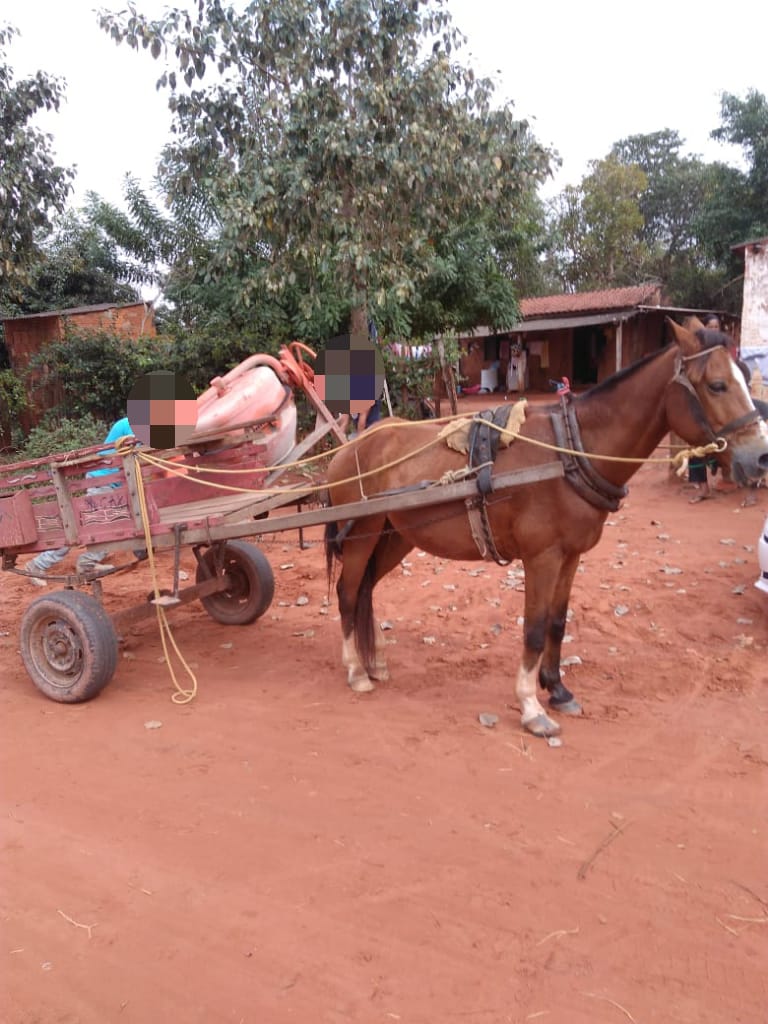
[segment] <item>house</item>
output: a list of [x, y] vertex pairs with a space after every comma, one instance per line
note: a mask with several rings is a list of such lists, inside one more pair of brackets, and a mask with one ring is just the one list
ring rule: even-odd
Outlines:
[[153, 306], [141, 302], [122, 305], [108, 303], [18, 316], [10, 318], [0, 318], [4, 328], [4, 342], [10, 367], [20, 378], [26, 377], [30, 408], [20, 417], [22, 429], [26, 432], [38, 424], [47, 410], [58, 403], [59, 397], [52, 387], [38, 385], [35, 372], [26, 375], [32, 360], [50, 344], [63, 339], [67, 324], [78, 330], [104, 330], [123, 335], [129, 340], [156, 335]]
[[768, 237], [763, 237], [731, 247], [733, 252], [740, 254], [744, 260], [744, 278], [741, 323], [741, 358], [747, 362], [755, 378], [759, 369], [762, 387], [768, 386]]
[[[681, 320], [692, 313], [703, 316], [706, 311], [664, 306], [660, 284], [650, 283], [636, 286], [522, 299], [520, 303], [521, 320], [508, 331], [499, 332], [483, 327], [460, 339], [463, 355], [459, 363], [463, 384], [478, 385], [489, 390], [506, 390], [508, 366], [519, 367], [521, 359], [526, 375], [519, 381], [512, 372], [510, 390], [548, 391], [554, 389], [554, 382], [566, 377], [574, 388], [587, 387], [602, 380], [645, 355], [662, 347], [669, 341], [666, 317]], [[718, 311], [725, 328], [738, 337], [738, 318]]]

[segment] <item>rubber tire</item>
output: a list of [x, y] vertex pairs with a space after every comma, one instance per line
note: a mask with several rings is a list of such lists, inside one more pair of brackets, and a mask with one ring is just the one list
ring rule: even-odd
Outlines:
[[[252, 623], [266, 612], [274, 597], [274, 576], [269, 562], [260, 549], [254, 545], [243, 541], [229, 541], [224, 544], [224, 570], [230, 580], [230, 588], [224, 591], [202, 597], [201, 601], [206, 611], [215, 621], [227, 625], [246, 625]], [[201, 557], [208, 570], [208, 575], [200, 564], [197, 568], [195, 581], [200, 584], [216, 573], [216, 550], [210, 547]]]
[[89, 594], [72, 590], [62, 590], [36, 599], [25, 611], [21, 623], [20, 644], [22, 658], [28, 673], [39, 690], [52, 700], [63, 703], [77, 703], [92, 699], [105, 687], [114, 674], [118, 659], [118, 639], [112, 622], [100, 603]]

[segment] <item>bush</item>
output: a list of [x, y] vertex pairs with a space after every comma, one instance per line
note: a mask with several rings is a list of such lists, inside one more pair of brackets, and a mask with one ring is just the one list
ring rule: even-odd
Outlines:
[[19, 442], [20, 436], [18, 425], [18, 416], [28, 405], [26, 393], [23, 385], [14, 372], [9, 369], [0, 369], [0, 439], [15, 445]]
[[26, 442], [18, 454], [17, 461], [24, 461], [48, 456], [94, 445], [102, 442], [109, 429], [108, 424], [88, 414], [76, 419], [63, 419], [57, 422], [49, 418], [40, 425], [32, 429]]
[[62, 402], [53, 412], [59, 417], [70, 419], [90, 415], [96, 420], [112, 422], [124, 415], [127, 397], [136, 379], [153, 370], [169, 369], [170, 356], [167, 343], [158, 338], [143, 338], [132, 340], [105, 330], [79, 332], [68, 328], [64, 340], [50, 344], [36, 356], [31, 365], [43, 374], [43, 384], [58, 384], [64, 397]]

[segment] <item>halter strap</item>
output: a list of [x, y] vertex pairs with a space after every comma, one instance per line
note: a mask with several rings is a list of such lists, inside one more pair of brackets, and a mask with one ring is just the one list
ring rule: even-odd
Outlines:
[[[736, 418], [720, 428], [717, 434], [713, 431], [704, 413], [703, 417], [704, 426], [708, 432], [710, 441], [715, 441], [722, 437], [725, 437], [761, 419], [759, 411], [755, 408]], [[707, 357], [713, 352], [715, 348], [708, 348], [689, 356], [678, 355], [676, 362], [673, 383], [678, 383], [685, 387], [694, 398], [703, 414], [703, 406], [695, 389], [684, 369], [684, 364], [698, 358]]]

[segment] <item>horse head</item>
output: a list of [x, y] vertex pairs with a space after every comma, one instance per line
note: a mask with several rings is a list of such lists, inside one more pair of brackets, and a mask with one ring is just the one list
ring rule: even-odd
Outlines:
[[690, 444], [701, 445], [719, 441], [722, 449], [714, 456], [736, 483], [744, 484], [759, 480], [768, 473], [768, 429], [752, 401], [743, 372], [729, 352], [730, 339], [724, 332], [703, 328], [696, 320], [683, 327], [668, 319], [678, 350], [675, 375], [667, 391], [666, 408], [669, 427]]

